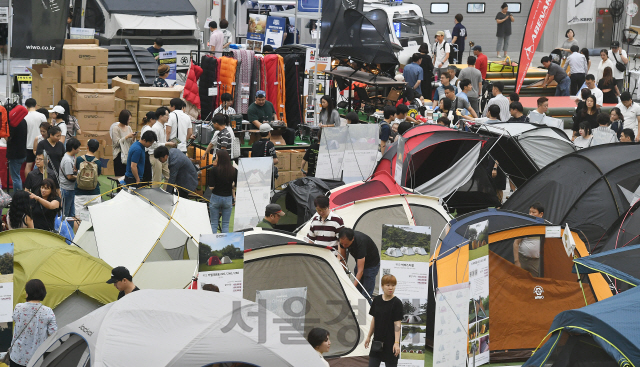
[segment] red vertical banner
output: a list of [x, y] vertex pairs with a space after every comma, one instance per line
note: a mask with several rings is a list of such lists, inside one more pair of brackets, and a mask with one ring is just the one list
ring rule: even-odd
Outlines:
[[516, 93], [519, 93], [531, 63], [550, 14], [555, 4], [555, 0], [534, 0], [531, 7], [526, 26], [521, 49], [517, 76]]

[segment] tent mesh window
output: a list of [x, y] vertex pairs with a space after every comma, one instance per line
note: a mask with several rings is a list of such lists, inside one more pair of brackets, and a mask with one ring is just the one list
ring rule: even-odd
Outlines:
[[[526, 240], [537, 240], [540, 244], [544, 244], [544, 237], [540, 236], [533, 236], [526, 238], [514, 238], [494, 243], [489, 244], [490, 251], [491, 251], [513, 264], [515, 263], [514, 256], [514, 242], [519, 239]], [[543, 277], [544, 273], [544, 263], [538, 263], [539, 277]], [[539, 248], [540, 255], [540, 259], [544, 259], [544, 248]]]
[[[331, 351], [325, 356], [340, 356], [348, 354], [356, 347], [360, 338], [365, 337], [360, 332], [359, 324], [337, 276], [330, 264], [323, 259], [310, 255], [295, 254], [269, 257], [244, 262], [244, 277], [243, 294], [245, 299], [256, 302], [256, 291], [302, 287], [307, 287], [307, 311], [304, 324], [305, 337], [313, 327], [320, 327], [330, 331], [332, 344]], [[366, 311], [366, 305], [354, 305], [363, 316]]]
[[618, 367], [618, 363], [601, 348], [593, 339], [590, 335], [586, 335], [572, 334], [568, 332], [562, 332], [560, 337], [556, 346], [544, 365], [546, 367], [568, 367], [572, 366], [589, 367]]

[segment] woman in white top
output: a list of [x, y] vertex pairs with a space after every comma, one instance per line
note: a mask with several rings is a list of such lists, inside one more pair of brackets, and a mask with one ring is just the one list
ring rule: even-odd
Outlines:
[[68, 115], [66, 115], [64, 107], [59, 105], [55, 105], [53, 109], [48, 111], [51, 117], [52, 125], [60, 128], [61, 132], [61, 137], [60, 142], [64, 144], [66, 139], [68, 127], [67, 128]]
[[329, 337], [329, 331], [322, 328], [313, 328], [309, 333], [307, 339], [310, 344], [318, 353], [320, 358], [326, 367], [329, 367], [329, 363], [328, 363], [321, 354], [329, 352], [331, 344]]
[[603, 48], [600, 52], [601, 60], [599, 63], [597, 73], [596, 81], [598, 81], [603, 78], [604, 69], [609, 66], [613, 71], [615, 67], [615, 63], [612, 60], [608, 58], [608, 50], [604, 49]]
[[135, 134], [129, 125], [132, 117], [130, 111], [126, 110], [122, 110], [119, 115], [118, 122], [113, 123], [110, 129], [110, 136], [112, 140], [112, 148], [114, 160], [114, 174], [118, 177], [124, 176], [126, 171], [126, 167], [128, 152], [135, 139]]
[[235, 108], [231, 107], [231, 106], [233, 102], [233, 98], [231, 94], [229, 93], [223, 93], [221, 96], [221, 104], [213, 113], [213, 117], [217, 114], [229, 115], [233, 115], [236, 114]]
[[588, 122], [580, 122], [579, 129], [579, 135], [574, 141], [574, 145], [579, 149], [586, 148], [590, 146], [593, 138], [592, 131]]

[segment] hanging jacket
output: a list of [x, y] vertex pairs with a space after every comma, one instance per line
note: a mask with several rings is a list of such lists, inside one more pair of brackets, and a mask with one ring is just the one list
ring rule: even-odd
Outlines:
[[199, 109], [201, 109], [200, 95], [199, 94], [198, 80], [203, 73], [203, 69], [195, 64], [191, 60], [191, 64], [187, 74], [187, 78], [185, 84], [183, 92], [183, 98], [194, 105]]
[[236, 84], [236, 69], [238, 61], [230, 57], [224, 56], [219, 59], [220, 60], [219, 69], [218, 76], [219, 74], [218, 95], [218, 105], [221, 101], [220, 98], [223, 93], [228, 93], [233, 96], [235, 92]]
[[209, 56], [203, 56], [201, 59], [201, 65], [203, 72], [199, 80], [199, 92], [201, 107], [201, 115], [202, 119], [210, 119], [213, 111], [215, 110], [217, 103], [215, 103], [217, 96], [209, 96], [209, 88], [217, 87], [217, 69], [218, 61], [215, 57]]

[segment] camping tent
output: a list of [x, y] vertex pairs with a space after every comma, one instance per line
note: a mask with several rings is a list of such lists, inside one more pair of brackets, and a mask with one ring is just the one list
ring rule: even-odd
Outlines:
[[[255, 303], [216, 292], [187, 290], [142, 290], [130, 294], [118, 301], [105, 306], [57, 331], [35, 351], [29, 365], [34, 366], [97, 366], [169, 366], [192, 367], [209, 366], [216, 363], [239, 362], [257, 366], [323, 366], [317, 354], [307, 343], [287, 343], [289, 337], [294, 340], [303, 340], [303, 336], [283, 326], [288, 323]], [[215, 304], [215, 312], [211, 311]]]
[[636, 213], [640, 205], [640, 201], [636, 201], [627, 212], [623, 214], [610, 226], [602, 240], [599, 242], [591, 252], [593, 254], [604, 252], [619, 248], [640, 244], [640, 212]]
[[406, 247], [402, 246], [400, 250], [405, 255], [414, 255], [415, 253], [413, 249], [413, 247]]
[[232, 262], [228, 256], [224, 256], [220, 261], [220, 264], [228, 264], [232, 263]]
[[[329, 249], [304, 242], [297, 242], [295, 238], [275, 244], [275, 239], [280, 236], [269, 231], [256, 231], [245, 232], [245, 243], [250, 240], [255, 245], [245, 252], [244, 269], [243, 298], [255, 301], [257, 291], [306, 287], [306, 298], [307, 312], [304, 316], [305, 336], [313, 326], [327, 329], [333, 335], [343, 335], [333, 339], [328, 357], [348, 357], [349, 366], [359, 365], [361, 357], [368, 355], [363, 343], [368, 332], [371, 319], [368, 315], [369, 304], [353, 284], [334, 254]], [[266, 245], [260, 248], [257, 242], [262, 242]]]
[[548, 339], [542, 347], [536, 350], [532, 357], [524, 363], [523, 367], [562, 366], [594, 366], [603, 367], [640, 366], [640, 334], [637, 327], [640, 322], [638, 307], [640, 300], [640, 288], [636, 288], [600, 302], [578, 309], [565, 311], [557, 315], [553, 321], [548, 334], [544, 339]]
[[607, 279], [615, 279], [627, 284], [626, 286], [610, 280], [611, 286], [615, 287], [619, 290], [625, 290], [630, 286], [636, 286], [640, 285], [640, 268], [638, 265], [640, 262], [640, 245], [627, 246], [578, 259], [573, 259], [576, 266], [575, 272], [582, 274], [588, 274], [598, 272], [604, 274]]
[[400, 139], [389, 147], [376, 167], [375, 172], [385, 171], [391, 174], [400, 186], [411, 188], [420, 193], [446, 199], [451, 211], [456, 210], [460, 214], [476, 209], [500, 206], [495, 190], [488, 174], [478, 163], [485, 156], [480, 152], [487, 139], [476, 134], [454, 130], [437, 125], [426, 124], [413, 127], [405, 132]]
[[526, 213], [533, 202], [541, 202], [545, 209], [544, 218], [556, 224], [568, 224], [572, 230], [576, 230], [586, 242], [589, 249], [593, 248], [603, 236], [607, 230], [635, 201], [640, 195], [640, 149], [632, 144], [607, 144], [584, 149], [561, 158], [542, 169], [511, 195], [501, 208]]
[[221, 264], [220, 260], [218, 256], [211, 256], [208, 260], [208, 266], [217, 265]]
[[74, 240], [78, 245], [92, 255], [100, 258], [112, 266], [125, 266], [131, 271], [135, 284], [144, 289], [170, 289], [183, 288], [189, 285], [198, 269], [198, 249], [200, 235], [212, 233], [206, 204], [184, 199], [159, 189], [137, 189], [130, 192], [123, 190], [112, 199], [89, 207], [91, 221], [83, 221]]
[[[580, 285], [572, 271], [572, 259], [567, 256], [560, 237], [546, 237], [548, 224], [541, 219], [501, 210], [492, 209], [469, 214], [452, 221], [450, 231], [432, 255], [432, 265], [435, 288], [469, 282], [469, 262], [471, 251], [469, 227], [477, 223], [488, 220], [489, 297], [491, 326], [491, 339], [490, 348], [492, 361], [510, 360], [526, 357], [544, 335], [554, 316], [559, 312], [584, 305], [585, 299], [590, 304], [611, 296], [611, 291], [600, 274], [590, 274]], [[514, 264], [514, 240], [525, 238], [540, 238], [540, 277], [534, 277], [527, 271]], [[575, 256], [588, 256], [585, 245], [576, 234], [571, 233], [576, 244]], [[534, 298], [535, 287], [541, 287], [544, 297], [540, 299]], [[435, 313], [431, 310], [428, 320], [433, 320]], [[428, 338], [434, 332], [428, 331]], [[431, 305], [428, 309], [435, 310]]]
[[489, 137], [487, 148], [494, 159], [498, 161], [501, 169], [507, 174], [517, 187], [521, 186], [525, 181], [538, 171], [559, 158], [576, 151], [575, 147], [564, 131], [554, 127], [529, 123], [497, 123], [480, 125], [477, 129], [478, 134]]
[[385, 252], [386, 255], [393, 257], [400, 257], [404, 255], [401, 250], [397, 248], [389, 247]]
[[418, 247], [414, 246], [413, 249], [414, 253], [418, 255], [428, 255], [427, 251], [423, 248], [422, 247]]
[[288, 182], [287, 187], [277, 193], [271, 198], [271, 202], [280, 204], [287, 215], [279, 221], [278, 228], [293, 230], [307, 221], [315, 214], [314, 200], [317, 196], [324, 195], [331, 190], [345, 184], [341, 181], [328, 180], [312, 177], [305, 177]]
[[115, 301], [117, 297], [117, 290], [111, 285], [105, 283], [111, 276], [111, 267], [103, 261], [88, 254], [78, 247], [66, 245], [64, 238], [51, 232], [31, 229], [17, 229], [0, 233], [0, 243], [14, 243], [14, 274], [13, 281], [14, 304], [27, 301], [24, 287], [27, 281], [34, 278], [41, 279], [47, 287], [47, 295], [43, 303], [54, 310], [56, 317], [57, 325], [63, 326], [82, 317], [103, 305]]
[[331, 191], [330, 200], [330, 208], [335, 208], [352, 204], [357, 201], [365, 199], [369, 199], [383, 196], [408, 194], [413, 192], [398, 185], [389, 172], [381, 171], [374, 173], [368, 180], [361, 182], [355, 182], [338, 187]]

